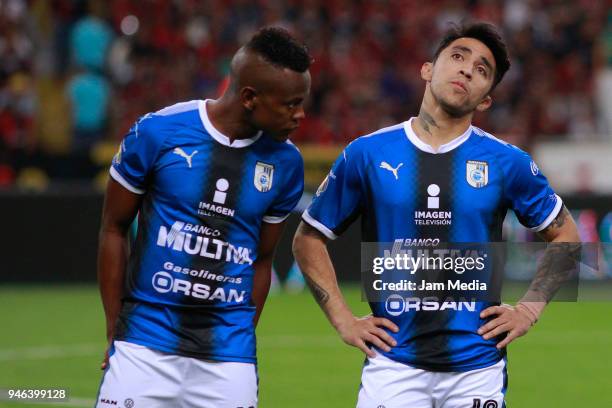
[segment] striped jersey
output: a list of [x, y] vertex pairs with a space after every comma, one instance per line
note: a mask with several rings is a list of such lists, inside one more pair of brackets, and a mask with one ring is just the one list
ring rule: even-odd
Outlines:
[[[446, 243], [481, 243], [502, 241], [502, 224], [508, 209], [512, 209], [524, 226], [540, 231], [550, 224], [562, 208], [562, 200], [553, 192], [544, 176], [527, 153], [473, 126], [464, 133], [436, 151], [417, 137], [412, 128], [413, 119], [357, 139], [348, 145], [333, 165], [332, 169], [303, 216], [303, 220], [333, 240], [361, 215], [362, 242], [393, 242], [397, 240], [428, 240]], [[489, 306], [486, 302], [475, 302], [474, 310], [409, 310], [402, 313], [390, 313], [383, 302], [370, 302], [373, 314], [390, 319], [400, 327], [400, 332], [392, 335], [399, 344], [385, 355], [393, 360], [433, 371], [466, 371], [493, 365], [505, 356], [505, 350], [497, 350], [495, 346], [499, 339], [484, 340], [476, 331], [486, 322], [479, 317], [480, 311]]]
[[110, 169], [111, 177], [132, 192], [143, 195], [138, 221], [138, 231], [127, 268], [125, 295], [114, 339], [132, 342], [165, 352], [210, 360], [248, 362], [256, 362], [255, 332], [253, 322], [255, 307], [251, 297], [255, 262], [262, 222], [281, 223], [297, 204], [303, 192], [303, 161], [297, 148], [289, 142], [278, 142], [261, 132], [249, 139], [230, 140], [213, 126], [207, 114], [206, 101], [191, 101], [174, 105], [144, 116], [136, 122], [124, 139]]

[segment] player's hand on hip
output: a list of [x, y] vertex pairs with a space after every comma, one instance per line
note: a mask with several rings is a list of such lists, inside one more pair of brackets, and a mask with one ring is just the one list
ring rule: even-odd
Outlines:
[[101, 364], [101, 370], [105, 370], [108, 366], [109, 362], [109, 352], [112, 344], [112, 340], [109, 340], [108, 346], [106, 348], [103, 360]]
[[504, 339], [495, 346], [499, 349], [504, 348], [515, 339], [526, 334], [535, 322], [530, 313], [519, 306], [515, 307], [506, 304], [499, 306], [493, 306], [486, 309], [481, 312], [480, 317], [484, 319], [492, 316], [496, 317], [479, 328], [478, 333], [486, 340], [490, 339], [505, 333], [507, 333]]
[[363, 351], [369, 357], [375, 357], [376, 353], [369, 347], [367, 342], [386, 352], [390, 351], [392, 347], [397, 345], [396, 341], [382, 328], [384, 327], [396, 333], [400, 330], [394, 323], [387, 319], [369, 315], [361, 318], [358, 318], [353, 316], [351, 320], [338, 327], [338, 331], [343, 341], [348, 344], [356, 347]]

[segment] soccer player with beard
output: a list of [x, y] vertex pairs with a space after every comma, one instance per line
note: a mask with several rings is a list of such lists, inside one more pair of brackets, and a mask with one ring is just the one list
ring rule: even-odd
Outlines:
[[361, 319], [354, 316], [343, 299], [326, 247], [327, 240], [335, 239], [360, 215], [363, 242], [393, 242], [397, 240], [433, 239], [449, 243], [480, 243], [501, 241], [502, 223], [508, 209], [513, 209], [523, 225], [538, 232], [548, 242], [579, 242], [576, 226], [569, 213], [528, 154], [471, 125], [474, 112], [487, 110], [492, 104], [491, 93], [510, 67], [506, 47], [494, 26], [482, 23], [473, 23], [450, 30], [440, 43], [431, 62], [425, 62], [420, 70], [426, 89], [418, 116], [355, 140], [343, 151], [306, 211], [294, 239], [294, 254], [316, 299], [343, 340], [367, 353], [357, 404], [359, 408], [396, 407], [425, 408], [495, 408], [503, 406], [506, 387], [506, 346], [514, 339], [526, 333], [537, 319], [555, 288], [543, 282], [515, 306], [476, 302], [475, 310], [402, 311], [390, 313], [384, 302], [370, 302], [373, 314]]
[[[101, 225], [98, 267], [99, 284], [105, 312], [109, 349], [103, 365], [104, 373], [97, 400], [97, 408], [117, 405], [136, 408], [187, 407], [229, 408], [257, 406], [258, 383], [256, 366], [255, 327], [269, 290], [273, 254], [287, 217], [298, 202], [303, 192], [303, 163], [300, 153], [287, 138], [304, 117], [304, 103], [309, 93], [311, 80], [309, 70], [311, 59], [306, 48], [283, 29], [264, 28], [232, 57], [229, 88], [220, 99], [179, 103], [144, 116], [135, 124], [124, 139], [111, 167]], [[132, 253], [127, 253], [126, 234], [137, 212], [139, 228]]]

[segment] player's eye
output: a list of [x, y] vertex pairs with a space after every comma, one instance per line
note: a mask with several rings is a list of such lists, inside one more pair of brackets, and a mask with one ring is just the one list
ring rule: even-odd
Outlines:
[[478, 68], [477, 66], [477, 71], [486, 78], [488, 76], [488, 72], [483, 66], [479, 66]]
[[302, 103], [299, 101], [290, 101], [286, 103], [286, 106], [290, 109], [295, 109]]
[[455, 53], [451, 55], [451, 58], [455, 60], [458, 60], [459, 61], [463, 59], [463, 56], [462, 55], [458, 53]]

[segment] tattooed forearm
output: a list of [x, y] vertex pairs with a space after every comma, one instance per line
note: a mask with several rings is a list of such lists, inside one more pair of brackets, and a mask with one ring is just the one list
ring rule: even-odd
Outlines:
[[538, 299], [525, 299], [529, 301], [544, 301], [549, 302], [563, 285], [578, 277], [581, 249], [581, 243], [550, 243], [547, 248], [538, 267], [536, 274], [529, 288], [530, 292], [537, 295]]
[[418, 116], [420, 123], [425, 131], [431, 134], [431, 128], [434, 127], [439, 128], [439, 127], [432, 116], [427, 112], [423, 109], [421, 109]]
[[318, 304], [322, 306], [322, 305], [326, 304], [329, 299], [329, 293], [306, 275], [304, 275], [306, 282]]

